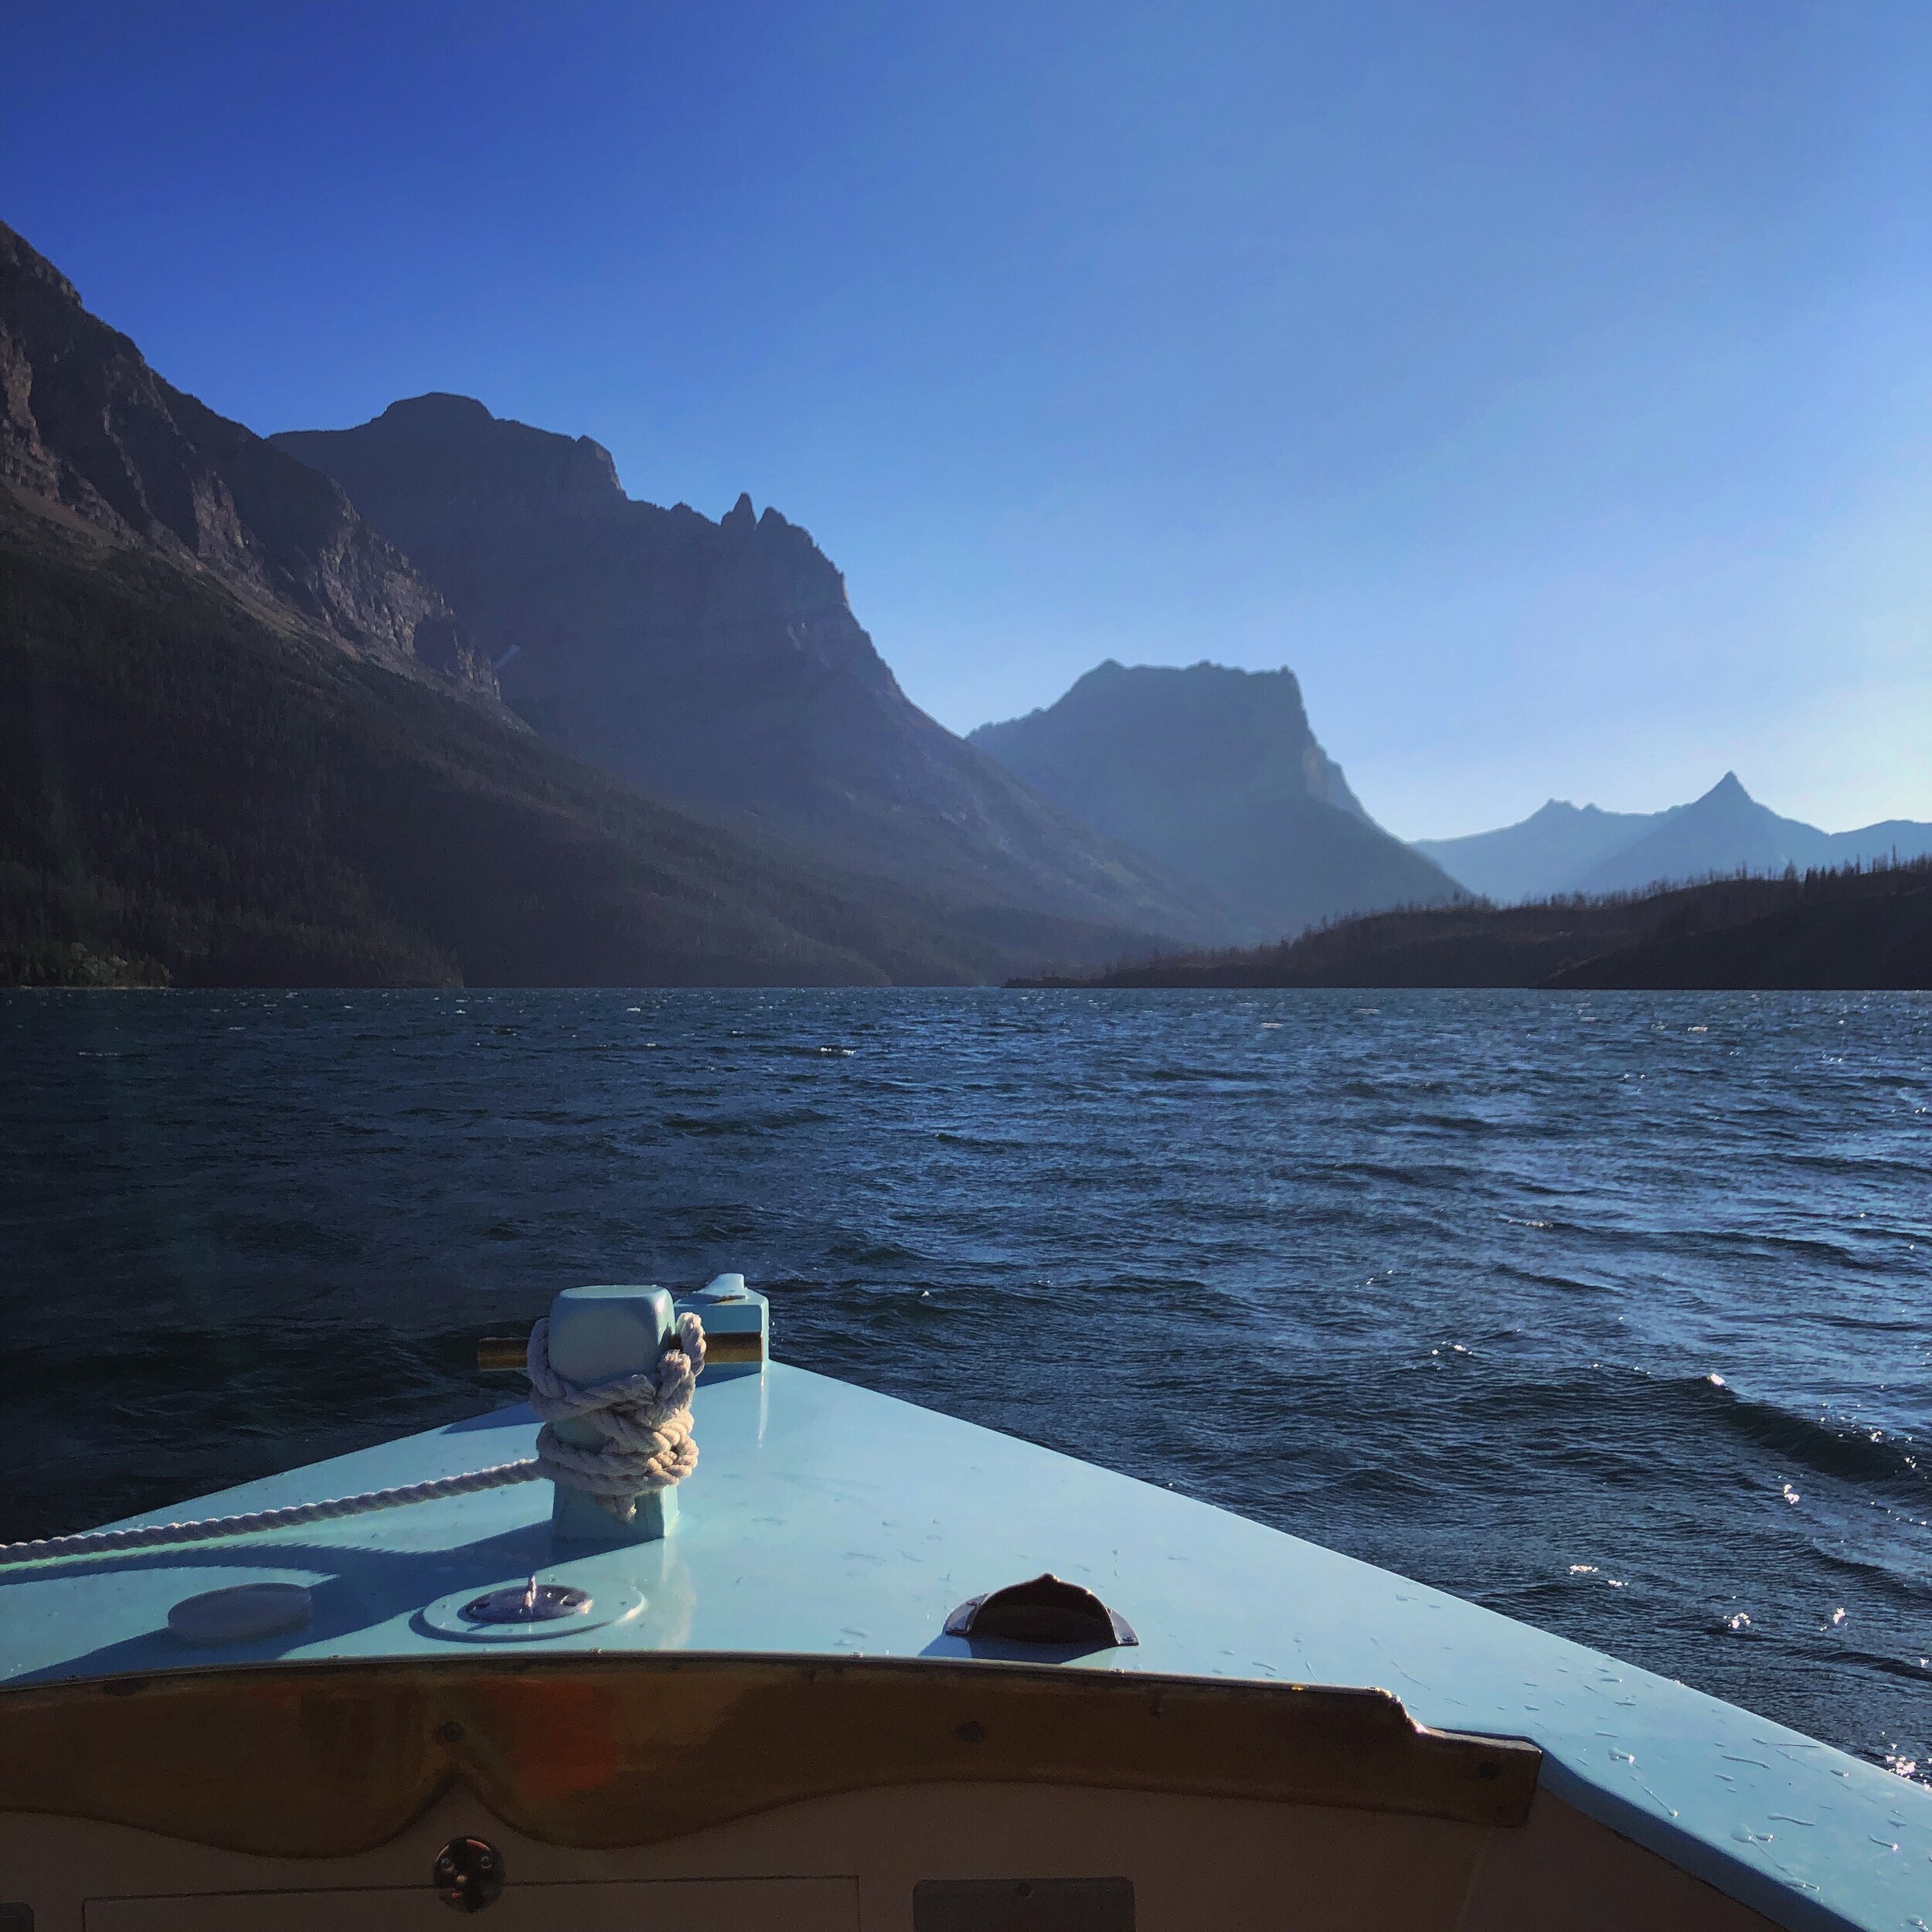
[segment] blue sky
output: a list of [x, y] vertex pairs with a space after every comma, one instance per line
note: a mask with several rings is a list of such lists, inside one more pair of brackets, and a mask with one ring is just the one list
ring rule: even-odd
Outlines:
[[1558, 0], [1316, 5], [816, 4], [114, 7], [27, 3], [10, 10], [0, 110], [0, 210], [169, 377], [259, 430], [350, 423], [431, 387], [608, 444], [631, 494], [722, 513], [741, 488], [808, 526], [845, 570], [855, 607], [912, 697], [955, 729], [1045, 704], [1099, 659], [1294, 667], [1318, 732], [1374, 813], [1405, 835], [1459, 833], [1520, 817], [1551, 794], [1646, 809], [1697, 794], [1731, 766], [1767, 803], [1832, 828], [1932, 811], [1932, 16], [1921, 0]]

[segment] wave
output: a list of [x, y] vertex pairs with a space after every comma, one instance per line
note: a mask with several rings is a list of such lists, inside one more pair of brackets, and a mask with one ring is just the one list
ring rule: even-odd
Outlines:
[[700, 1137], [730, 1137], [777, 1132], [794, 1128], [828, 1122], [834, 1117], [815, 1108], [798, 1107], [732, 1115], [699, 1115], [675, 1114], [663, 1117], [658, 1124], [668, 1133]]
[[1272, 1078], [1268, 1073], [1250, 1070], [1164, 1066], [1146, 1069], [1139, 1077], [1147, 1081], [1164, 1083], [1255, 1084]]
[[1916, 1443], [1877, 1430], [1832, 1423], [1821, 1416], [1815, 1420], [1768, 1402], [1740, 1395], [1729, 1386], [1707, 1376], [1684, 1379], [1669, 1386], [1683, 1393], [1689, 1406], [1709, 1414], [1743, 1440], [1825, 1475], [1855, 1482], [1901, 1482], [1932, 1492], [1932, 1472], [1923, 1468]]
[[1863, 1557], [1816, 1538], [1810, 1539], [1809, 1548], [1815, 1558], [1826, 1567], [1856, 1579], [1862, 1586], [1895, 1600], [1909, 1604], [1916, 1610], [1932, 1597], [1932, 1584], [1875, 1557]]
[[[1746, 1462], [1753, 1477], [1794, 1468], [1855, 1485], [1892, 1488], [1922, 1509], [1932, 1497], [1930, 1461], [1914, 1439], [1865, 1425], [1796, 1413], [1770, 1401], [1741, 1395], [1718, 1376], [1655, 1376], [1644, 1369], [1602, 1363], [1534, 1376], [1484, 1374], [1474, 1382], [1429, 1378], [1428, 1402], [1447, 1401], [1468, 1412], [1454, 1427], [1467, 1432], [1466, 1447], [1513, 1442], [1519, 1452], [1535, 1444], [1551, 1447], [1573, 1469], [1597, 1466], [1638, 1472], [1647, 1482], [1679, 1480], [1696, 1488], [1709, 1484], [1716, 1466], [1709, 1438], [1714, 1431], [1749, 1451]], [[1440, 1413], [1429, 1417], [1426, 1436], [1440, 1437], [1447, 1423]], [[1403, 1407], [1413, 1409], [1413, 1383]]]
[[835, 1235], [825, 1243], [823, 1251], [828, 1260], [870, 1267], [926, 1263], [930, 1258], [916, 1249], [886, 1236], [859, 1233]]

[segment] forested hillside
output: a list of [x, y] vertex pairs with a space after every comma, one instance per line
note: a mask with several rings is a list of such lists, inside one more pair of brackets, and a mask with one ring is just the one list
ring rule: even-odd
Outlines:
[[1093, 978], [1034, 983], [1125, 987], [1503, 987], [1912, 989], [1932, 988], [1932, 859], [1894, 866], [1824, 869], [1774, 879], [1741, 875], [1646, 894], [1566, 897], [1506, 908], [1481, 904], [1386, 912], [1338, 922], [1279, 946], [1147, 959]]

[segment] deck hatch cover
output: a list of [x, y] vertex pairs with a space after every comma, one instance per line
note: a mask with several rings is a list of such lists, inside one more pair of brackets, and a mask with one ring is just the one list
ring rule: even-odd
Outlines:
[[1138, 1639], [1131, 1624], [1091, 1590], [1049, 1573], [968, 1600], [949, 1614], [943, 1628], [950, 1636], [1000, 1639], [1009, 1642], [1088, 1650], [1138, 1645]]

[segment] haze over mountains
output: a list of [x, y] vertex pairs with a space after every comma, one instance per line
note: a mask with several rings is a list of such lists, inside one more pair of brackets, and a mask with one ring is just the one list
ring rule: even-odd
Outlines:
[[1434, 862], [1386, 833], [1369, 818], [1311, 732], [1297, 679], [1290, 671], [1249, 672], [1202, 662], [1189, 668], [1125, 667], [1111, 659], [1083, 676], [1053, 706], [973, 731], [970, 740], [1073, 812], [1226, 896], [1256, 934], [1271, 939], [1349, 913], [1380, 906], [1441, 904], [1461, 896], [1458, 886]]
[[1619, 893], [1743, 871], [1760, 874], [1915, 859], [1932, 852], [1932, 825], [1893, 820], [1835, 835], [1776, 814], [1751, 798], [1734, 773], [1730, 773], [1699, 800], [1653, 814], [1612, 814], [1553, 799], [1527, 820], [1493, 832], [1414, 844], [1471, 891], [1505, 904], [1563, 894]]

